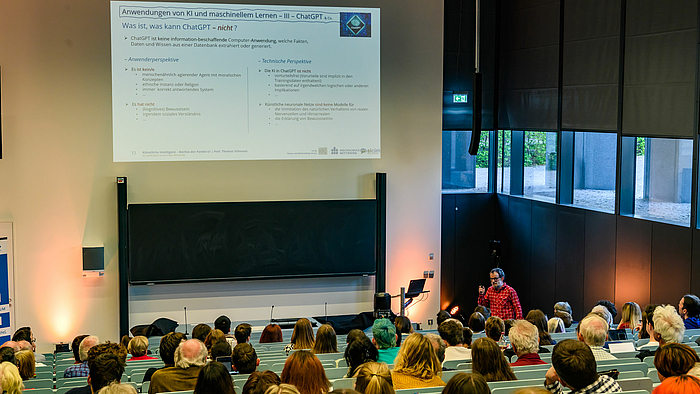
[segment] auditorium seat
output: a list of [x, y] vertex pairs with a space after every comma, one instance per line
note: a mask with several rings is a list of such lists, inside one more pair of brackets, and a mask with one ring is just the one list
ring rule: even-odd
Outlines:
[[24, 381], [25, 389], [51, 388], [51, 390], [54, 386], [54, 384], [53, 379], [29, 379], [31, 380]]
[[622, 379], [618, 379], [617, 382], [623, 391], [644, 390], [650, 393], [653, 391], [653, 384], [652, 380], [648, 377], [638, 377], [640, 378]]
[[444, 368], [452, 369], [456, 369], [459, 364], [470, 363], [471, 363], [471, 360], [465, 359], [461, 360], [449, 360], [444, 362], [443, 365]]
[[353, 378], [340, 378], [331, 381], [332, 386], [334, 390], [339, 389], [353, 389], [354, 391], [355, 385], [355, 379]]
[[431, 387], [421, 388], [405, 389], [395, 390], [395, 394], [432, 394], [441, 393], [443, 388], [444, 387], [441, 386], [437, 387]]
[[506, 387], [512, 388], [529, 387], [531, 386], [536, 387], [542, 387], [543, 385], [544, 377], [540, 378], [523, 380], [503, 381], [493, 382], [488, 382], [489, 388], [493, 391], [494, 389]]

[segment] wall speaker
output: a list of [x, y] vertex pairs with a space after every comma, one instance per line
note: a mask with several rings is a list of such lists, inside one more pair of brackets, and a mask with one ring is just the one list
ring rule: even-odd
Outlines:
[[104, 271], [104, 246], [99, 247], [83, 247], [83, 271]]

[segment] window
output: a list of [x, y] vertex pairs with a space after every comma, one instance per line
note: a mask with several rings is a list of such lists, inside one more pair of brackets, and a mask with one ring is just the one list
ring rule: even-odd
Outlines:
[[523, 195], [530, 198], [551, 202], [555, 202], [556, 196], [557, 142], [557, 132], [524, 131], [523, 178]]
[[505, 130], [499, 130], [498, 133], [497, 162], [497, 183], [496, 192], [510, 194], [511, 145], [511, 131]]
[[444, 192], [466, 192], [483, 193], [488, 192], [489, 143], [489, 131], [481, 131], [478, 153], [474, 157], [468, 153], [472, 131], [443, 131], [442, 172], [442, 188]]
[[[613, 133], [587, 132], [574, 132], [573, 163], [573, 205], [613, 213], [615, 209], [616, 166], [617, 146], [617, 135]], [[566, 159], [562, 155], [562, 160]]]

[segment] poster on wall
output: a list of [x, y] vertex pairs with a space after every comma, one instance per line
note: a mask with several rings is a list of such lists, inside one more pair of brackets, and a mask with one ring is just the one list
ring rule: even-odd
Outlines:
[[12, 243], [12, 223], [0, 223], [0, 344], [10, 340], [14, 329], [14, 315], [12, 311], [12, 291], [13, 279], [12, 270], [13, 264]]

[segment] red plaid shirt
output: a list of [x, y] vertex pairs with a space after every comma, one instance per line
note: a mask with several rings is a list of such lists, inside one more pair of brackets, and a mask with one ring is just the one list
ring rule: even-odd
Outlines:
[[500, 290], [497, 290], [492, 286], [487, 289], [484, 295], [479, 294], [478, 300], [478, 304], [489, 308], [492, 316], [497, 316], [504, 320], [507, 319], [514, 319], [519, 320], [523, 319], [522, 309], [516, 291], [511, 287], [504, 283]]

